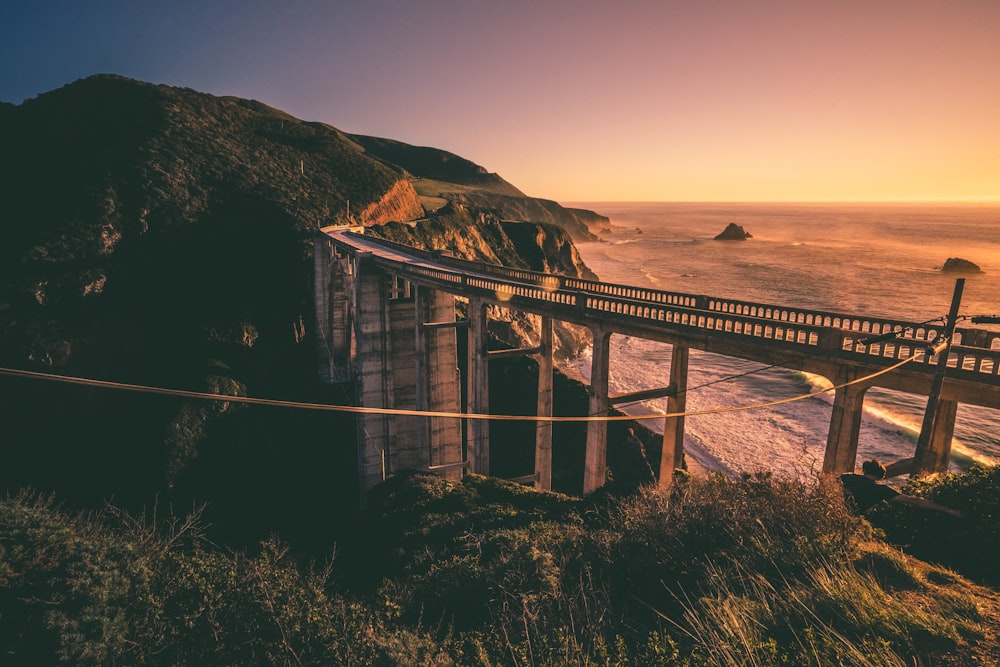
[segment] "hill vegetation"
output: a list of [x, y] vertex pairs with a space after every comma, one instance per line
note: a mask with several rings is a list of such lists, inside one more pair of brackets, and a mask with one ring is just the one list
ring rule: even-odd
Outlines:
[[[326, 124], [302, 121], [258, 102], [102, 75], [81, 80], [18, 105], [0, 106], [0, 310], [0, 366], [176, 388], [323, 402], [348, 401], [344, 391], [319, 385], [314, 365], [312, 236], [318, 226], [351, 221], [375, 231], [384, 223], [424, 218], [425, 212], [411, 183], [415, 177], [385, 157], [470, 185], [482, 169], [446, 152], [371, 139], [367, 144], [396, 146], [384, 156], [370, 155], [358, 140]], [[302, 507], [318, 507], [317, 520], [331, 522], [341, 508], [355, 506], [354, 423], [348, 418], [241, 409], [230, 405], [145, 397], [0, 378], [0, 420], [4, 425], [4, 465], [0, 466], [0, 489], [28, 484], [84, 506], [97, 507], [108, 497], [132, 511], [152, 504], [155, 498], [182, 506], [209, 501], [208, 520], [238, 543], [273, 530], [308, 541], [317, 533], [302, 519]], [[585, 270], [564, 230], [532, 222], [531, 234], [509, 237], [510, 224], [477, 225], [478, 214], [465, 208], [460, 216], [441, 215], [425, 224], [448, 228], [456, 252], [493, 246], [503, 251], [476, 256], [489, 261], [578, 272]]]
[[[288, 549], [273, 538], [248, 551], [225, 552], [204, 539], [197, 515], [153, 524], [110, 508], [93, 515], [73, 514], [31, 494], [0, 501], [0, 599], [5, 631], [0, 636], [6, 664], [76, 664], [501, 665], [985, 665], [1000, 660], [1000, 611], [995, 591], [972, 584], [950, 570], [917, 561], [875, 539], [870, 524], [846, 512], [839, 488], [828, 481], [790, 482], [767, 477], [681, 479], [670, 495], [647, 489], [623, 497], [601, 493], [582, 501], [473, 475], [456, 484], [423, 473], [393, 478], [373, 491], [366, 525], [328, 563], [297, 564]], [[983, 493], [998, 475], [994, 470], [970, 482], [949, 478], [996, 508], [997, 496]]]

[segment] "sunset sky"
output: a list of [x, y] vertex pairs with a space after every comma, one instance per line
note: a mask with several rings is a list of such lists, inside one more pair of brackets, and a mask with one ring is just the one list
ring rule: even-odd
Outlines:
[[254, 98], [306, 120], [323, 121], [344, 130], [449, 150], [493, 170], [529, 194], [564, 201], [1000, 200], [1000, 3], [994, 0], [782, 1], [710, 0], [615, 2], [524, 0], [202, 0], [62, 1], [8, 0], [0, 5], [0, 100], [16, 103], [93, 73], [106, 72], [223, 95]]

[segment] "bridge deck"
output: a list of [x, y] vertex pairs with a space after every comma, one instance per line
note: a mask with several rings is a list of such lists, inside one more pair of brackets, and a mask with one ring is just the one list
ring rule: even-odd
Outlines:
[[[917, 358], [899, 369], [876, 378], [871, 385], [927, 395], [937, 360], [924, 349], [942, 334], [943, 325], [839, 313], [679, 293], [579, 279], [458, 259], [334, 228], [323, 229], [336, 247], [353, 255], [369, 257], [384, 270], [411, 282], [466, 297], [477, 297], [496, 304], [600, 330], [639, 337], [813, 373], [834, 379], [845, 366], [856, 368], [859, 376], [885, 368], [911, 355]], [[1000, 333], [977, 329], [957, 329], [949, 360], [949, 372], [942, 391], [943, 399], [1000, 409]], [[900, 332], [896, 338], [866, 344], [865, 339], [893, 333]]]

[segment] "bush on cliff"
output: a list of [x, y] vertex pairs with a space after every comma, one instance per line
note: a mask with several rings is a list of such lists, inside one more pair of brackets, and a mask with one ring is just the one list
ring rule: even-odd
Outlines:
[[887, 540], [919, 558], [952, 568], [973, 579], [994, 586], [1000, 585], [1000, 571], [996, 566], [996, 556], [1000, 549], [1000, 467], [975, 464], [965, 474], [941, 473], [924, 478], [910, 481], [901, 488], [904, 492], [928, 498], [939, 504], [961, 511], [964, 515], [958, 519], [938, 513], [917, 510], [893, 504], [880, 507], [870, 513], [870, 522], [885, 532]]

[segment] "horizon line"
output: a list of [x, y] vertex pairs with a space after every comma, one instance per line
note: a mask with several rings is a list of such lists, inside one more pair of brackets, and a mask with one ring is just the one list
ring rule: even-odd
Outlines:
[[895, 199], [777, 199], [770, 200], [684, 199], [562, 199], [556, 200], [561, 204], [624, 203], [647, 204], [822, 204], [828, 205], [881, 204], [903, 204], [982, 205], [1000, 205], [1000, 197], [990, 197], [986, 198], [975, 198]]

